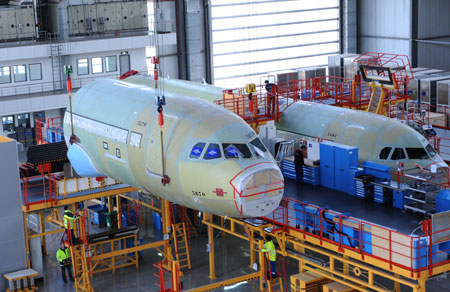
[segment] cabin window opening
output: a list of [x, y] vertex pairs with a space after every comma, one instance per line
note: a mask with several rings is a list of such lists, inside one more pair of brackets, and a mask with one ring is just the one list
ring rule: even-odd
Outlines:
[[121, 158], [121, 153], [119, 148], [116, 148], [116, 156], [119, 158]]
[[388, 159], [389, 155], [391, 151], [392, 147], [384, 147], [381, 151], [379, 155], [379, 159], [384, 160]]
[[206, 160], [210, 160], [214, 159], [221, 158], [221, 152], [219, 144], [211, 143], [208, 147], [205, 153], [203, 158]]
[[108, 143], [107, 142], [103, 142], [103, 148], [106, 150], [110, 149], [108, 147]]
[[189, 157], [195, 159], [201, 158], [200, 157], [206, 145], [206, 143], [200, 142], [196, 144], [195, 144], [192, 149]]
[[252, 154], [251, 154], [250, 150], [246, 144], [240, 144], [232, 143], [234, 144], [228, 143], [223, 143], [222, 145], [224, 150], [225, 158], [243, 158], [245, 159], [252, 158]]
[[409, 148], [407, 147], [406, 149], [409, 159], [417, 159], [421, 160], [425, 159], [429, 159], [429, 157], [427, 153], [424, 148]]
[[398, 160], [405, 159], [406, 157], [405, 153], [403, 148], [395, 148], [392, 154], [391, 159], [392, 160]]
[[142, 134], [134, 132], [132, 132], [130, 136], [130, 140], [129, 144], [134, 147], [139, 148], [141, 147], [141, 144]]
[[435, 149], [429, 144], [427, 144], [427, 147], [426, 145], [425, 149], [427, 152], [431, 157], [432, 158], [434, 158], [435, 157], [437, 153]]

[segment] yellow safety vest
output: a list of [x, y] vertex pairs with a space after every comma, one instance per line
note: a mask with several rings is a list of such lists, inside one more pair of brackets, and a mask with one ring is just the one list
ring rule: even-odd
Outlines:
[[266, 257], [271, 261], [276, 261], [276, 251], [275, 246], [273, 242], [274, 241], [269, 241], [265, 243], [265, 249], [263, 251], [267, 252]]
[[68, 221], [70, 221], [70, 229], [73, 229], [74, 222], [77, 218], [73, 216], [69, 210], [65, 210], [63, 218], [64, 224], [65, 229], [68, 229]]
[[56, 257], [58, 261], [58, 263], [62, 263], [63, 260], [70, 259], [71, 257], [70, 250], [67, 248], [63, 249], [65, 250], [59, 249], [58, 250], [56, 254]]

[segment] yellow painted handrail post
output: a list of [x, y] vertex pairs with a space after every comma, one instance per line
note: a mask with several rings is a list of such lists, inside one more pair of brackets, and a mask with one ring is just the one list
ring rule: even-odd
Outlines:
[[[214, 249], [214, 228], [210, 225], [208, 225], [208, 234], [209, 254], [209, 261], [210, 271], [209, 278], [211, 279], [215, 279], [216, 277], [215, 272], [215, 268]], [[212, 216], [213, 215], [204, 213], [205, 219], [212, 223]]]
[[[163, 227], [163, 234], [170, 234], [170, 215], [171, 213], [169, 201], [162, 199], [161, 200], [162, 209]], [[165, 256], [168, 261], [172, 261], [173, 259], [171, 246], [164, 246], [164, 252]]]
[[258, 240], [259, 257], [259, 261], [260, 281], [260, 291], [265, 291], [264, 287], [265, 271], [264, 252], [261, 251], [264, 249], [264, 244], [262, 240]]
[[[40, 231], [41, 233], [45, 233], [45, 224], [44, 211], [40, 211], [39, 214], [40, 227]], [[41, 237], [42, 249], [44, 255], [48, 254], [47, 253], [46, 244], [46, 237], [44, 236]]]
[[23, 221], [25, 236], [25, 248], [26, 256], [27, 268], [31, 268], [30, 251], [29, 234], [28, 230], [27, 213], [23, 212]]
[[122, 213], [121, 198], [119, 193], [118, 195], [116, 195], [117, 212], [117, 218], [118, 228], [121, 228], [122, 226]]

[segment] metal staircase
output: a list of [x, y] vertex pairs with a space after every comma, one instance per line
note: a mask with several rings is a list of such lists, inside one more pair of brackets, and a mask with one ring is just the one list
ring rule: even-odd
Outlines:
[[56, 43], [58, 44], [50, 44], [50, 56], [52, 64], [52, 70], [53, 90], [55, 91], [64, 89], [63, 88], [62, 67], [62, 44]]
[[186, 226], [185, 222], [181, 222], [172, 225], [174, 244], [175, 242], [176, 256], [177, 260], [180, 266], [180, 269], [186, 268], [191, 269], [191, 266], [189, 250]]
[[75, 291], [81, 291], [94, 292], [93, 288], [89, 278], [89, 272], [88, 261], [86, 252], [86, 248], [84, 244], [80, 244], [70, 247], [71, 251], [73, 270], [75, 281]]

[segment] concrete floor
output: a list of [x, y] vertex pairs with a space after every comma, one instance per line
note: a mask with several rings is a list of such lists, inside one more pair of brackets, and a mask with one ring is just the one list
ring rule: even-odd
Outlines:
[[[398, 227], [408, 230], [417, 223], [420, 219], [413, 215], [396, 210], [391, 210], [385, 206], [374, 203], [369, 204], [363, 200], [359, 202], [349, 195], [343, 194], [339, 195], [324, 188], [306, 185], [298, 186], [287, 179], [286, 184], [286, 195], [301, 200], [308, 200], [312, 203], [323, 205], [321, 202], [327, 203], [329, 207], [338, 211], [350, 212], [355, 217], [366, 214], [366, 219], [381, 224], [386, 224], [396, 217], [409, 223], [400, 223]], [[143, 252], [139, 269], [129, 267], [120, 269], [114, 274], [107, 272], [98, 274], [91, 280], [95, 291], [159, 291], [155, 283], [158, 279], [153, 275], [157, 270], [152, 264], [163, 260], [156, 250], [148, 250]], [[215, 248], [216, 270], [217, 281], [223, 280], [253, 272], [249, 265], [249, 246], [247, 241], [228, 235], [224, 237], [216, 233]], [[208, 278], [209, 272], [208, 254], [205, 250], [207, 238], [204, 225], [200, 237], [191, 239], [191, 256], [192, 270], [187, 270], [182, 278], [184, 290], [212, 283]], [[59, 267], [56, 261], [55, 256], [61, 234], [47, 236], [48, 255], [44, 257], [44, 280], [37, 283], [41, 291], [74, 291], [73, 285], [63, 283]], [[161, 231], [153, 230], [151, 213], [148, 213], [140, 235], [147, 242], [161, 240]], [[428, 280], [427, 285], [427, 292], [450, 292], [450, 277], [442, 280]], [[289, 285], [289, 276], [298, 273], [298, 264], [290, 259], [285, 259], [285, 266], [287, 285]], [[239, 292], [254, 291], [248, 283], [225, 289], [219, 289], [215, 291]], [[319, 197], [316, 202], [311, 201], [315, 197]], [[47, 224], [47, 230], [54, 228]], [[410, 290], [403, 287], [401, 292]], [[350, 197], [350, 201], [346, 200], [344, 196]], [[366, 207], [370, 211], [363, 211]], [[387, 287], [391, 289], [390, 285], [386, 283]], [[97, 227], [93, 230], [100, 231]]]

